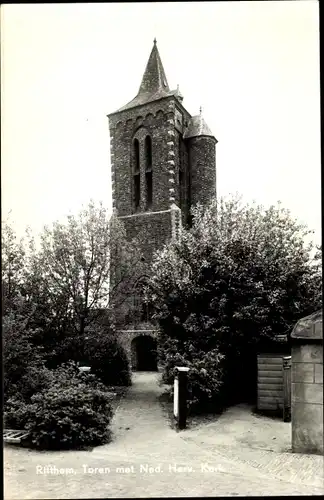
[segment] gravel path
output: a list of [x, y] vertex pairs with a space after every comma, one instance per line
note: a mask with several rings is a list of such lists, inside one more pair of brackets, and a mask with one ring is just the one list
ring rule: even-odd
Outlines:
[[308, 455], [296, 455], [289, 453], [286, 449], [290, 433], [290, 424], [252, 415], [250, 409], [243, 407], [236, 407], [223, 414], [217, 421], [180, 432], [171, 429], [167, 417], [158, 400], [164, 389], [158, 385], [159, 373], [137, 373], [133, 374], [133, 385], [117, 409], [112, 424], [114, 440], [109, 444], [95, 448], [91, 451], [41, 452], [6, 445], [4, 452], [5, 484], [5, 499], [74, 498], [144, 497], [219, 496], [318, 495], [324, 494], [323, 477], [323, 457]]

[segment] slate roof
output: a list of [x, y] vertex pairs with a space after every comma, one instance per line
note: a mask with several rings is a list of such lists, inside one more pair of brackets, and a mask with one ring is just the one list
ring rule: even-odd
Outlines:
[[176, 90], [170, 90], [157, 46], [155, 38], [153, 47], [145, 70], [137, 96], [124, 106], [118, 109], [115, 113], [148, 103], [169, 96], [174, 96], [182, 100], [182, 97], [178, 89]]
[[201, 114], [192, 117], [189, 122], [188, 127], [184, 134], [184, 139], [187, 139], [192, 137], [205, 136], [209, 136], [214, 137], [214, 135], [211, 131], [204, 119], [202, 115], [202, 113], [199, 113]]
[[[170, 96], [175, 96], [182, 104], [183, 97], [180, 92], [179, 87], [175, 90], [170, 90], [159, 52], [157, 46], [156, 39], [154, 39], [154, 44], [148, 60], [138, 93], [131, 101], [111, 114], [113, 114]], [[200, 115], [191, 117], [189, 121], [188, 126], [184, 133], [184, 138], [186, 139], [199, 136], [206, 136], [215, 137], [206, 123], [200, 110]]]

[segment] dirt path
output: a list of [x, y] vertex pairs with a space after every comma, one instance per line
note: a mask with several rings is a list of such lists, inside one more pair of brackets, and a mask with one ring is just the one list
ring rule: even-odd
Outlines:
[[[158, 400], [164, 389], [158, 385], [158, 373], [134, 373], [133, 384], [117, 409], [112, 424], [114, 440], [107, 445], [97, 447], [91, 451], [47, 452], [42, 453], [20, 448], [6, 447], [4, 455], [5, 475], [5, 495], [6, 499], [49, 498], [169, 497], [180, 496], [224, 496], [301, 495], [320, 494], [324, 492], [320, 476], [314, 476], [313, 469], [318, 469], [323, 457], [301, 456], [297, 457], [287, 453], [276, 453], [269, 450], [256, 450], [235, 440], [235, 430], [251, 424], [249, 414], [243, 409], [235, 414], [234, 422], [230, 412], [215, 423], [181, 432], [177, 432], [171, 428]], [[311, 472], [298, 482], [293, 479], [299, 471], [308, 467]], [[281, 474], [277, 471], [284, 469], [289, 455], [290, 474]], [[240, 419], [239, 415], [245, 415], [244, 424], [234, 426]]]

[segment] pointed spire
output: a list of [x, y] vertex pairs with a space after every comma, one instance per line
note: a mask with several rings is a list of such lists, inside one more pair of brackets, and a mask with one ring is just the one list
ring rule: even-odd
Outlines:
[[182, 103], [183, 97], [180, 92], [179, 88], [176, 90], [170, 90], [162, 63], [157, 46], [156, 38], [154, 38], [153, 45], [145, 71], [142, 80], [139, 90], [135, 98], [122, 107], [117, 110], [116, 113], [133, 107], [142, 105], [167, 96], [175, 96]]
[[164, 70], [157, 46], [155, 37], [153, 47], [145, 70], [139, 90], [138, 95], [145, 93], [155, 93], [162, 90], [166, 92], [170, 91]]

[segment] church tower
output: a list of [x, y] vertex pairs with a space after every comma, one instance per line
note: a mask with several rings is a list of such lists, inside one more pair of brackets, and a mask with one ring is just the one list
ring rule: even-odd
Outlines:
[[155, 39], [136, 98], [108, 116], [111, 146], [111, 168], [113, 208], [116, 214], [123, 222], [129, 238], [136, 236], [140, 239], [148, 268], [154, 251], [160, 248], [169, 240], [179, 237], [182, 225], [190, 224], [190, 209], [197, 203], [207, 204], [216, 194], [216, 177], [215, 148], [217, 141], [205, 122], [201, 112], [196, 116], [191, 116], [183, 105], [183, 98], [178, 87], [175, 91], [170, 89], [157, 46]]

